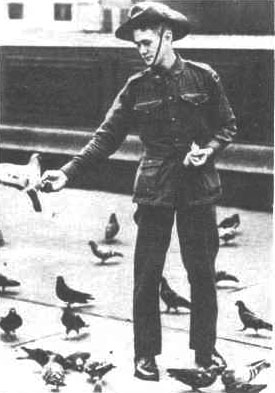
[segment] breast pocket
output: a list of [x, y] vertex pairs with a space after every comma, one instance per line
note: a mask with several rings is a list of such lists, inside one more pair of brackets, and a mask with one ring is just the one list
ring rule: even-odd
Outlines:
[[155, 121], [160, 120], [162, 119], [163, 109], [163, 102], [160, 98], [155, 100], [141, 102], [137, 102], [134, 106], [133, 108], [135, 119], [140, 123]]
[[209, 118], [211, 117], [210, 104], [210, 96], [206, 93], [185, 93], [180, 95], [180, 112], [187, 130], [190, 132], [191, 136], [197, 140], [197, 142], [204, 143], [208, 140], [208, 136], [211, 132], [211, 128]]

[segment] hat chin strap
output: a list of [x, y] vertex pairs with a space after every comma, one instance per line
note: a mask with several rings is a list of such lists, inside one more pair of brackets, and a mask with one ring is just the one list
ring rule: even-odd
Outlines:
[[163, 37], [165, 29], [163, 25], [161, 26], [160, 37], [158, 47], [153, 61], [150, 67], [156, 66], [155, 65], [155, 64], [157, 60], [162, 44], [163, 40]]

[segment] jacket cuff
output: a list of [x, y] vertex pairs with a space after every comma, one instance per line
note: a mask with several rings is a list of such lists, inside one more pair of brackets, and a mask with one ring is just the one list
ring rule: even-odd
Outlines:
[[219, 141], [212, 139], [214, 140], [212, 140], [208, 143], [206, 144], [205, 148], [212, 148], [213, 150], [213, 154], [215, 154], [224, 147], [223, 144], [222, 145]]
[[63, 171], [68, 178], [68, 182], [70, 182], [76, 178], [79, 172], [79, 170], [77, 166], [75, 164], [73, 160], [71, 161], [70, 161], [59, 169], [62, 171]]

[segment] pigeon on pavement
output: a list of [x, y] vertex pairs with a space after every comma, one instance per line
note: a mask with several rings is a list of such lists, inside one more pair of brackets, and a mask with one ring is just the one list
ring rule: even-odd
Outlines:
[[232, 228], [236, 229], [240, 224], [240, 217], [238, 213], [234, 214], [225, 218], [218, 224], [218, 228]]
[[235, 228], [221, 228], [218, 230], [219, 238], [219, 239], [223, 241], [223, 244], [227, 244], [236, 238], [237, 234], [237, 232]]
[[21, 285], [20, 282], [17, 281], [9, 278], [1, 274], [0, 275], [0, 287], [2, 287], [2, 293], [4, 293], [6, 287], [16, 287]]
[[234, 388], [242, 386], [249, 383], [256, 378], [256, 377], [261, 371], [270, 367], [271, 365], [267, 360], [263, 359], [246, 365], [245, 366], [241, 366], [236, 369], [226, 369], [223, 373], [221, 377], [222, 382], [227, 390], [225, 391], [230, 391]]
[[49, 360], [47, 364], [43, 367], [42, 372], [42, 377], [46, 384], [47, 385], [53, 385], [56, 391], [58, 392], [60, 386], [65, 386], [64, 379], [65, 381], [65, 371], [63, 367], [60, 363], [56, 361], [55, 356], [56, 355], [52, 355]]
[[40, 184], [41, 169], [40, 162], [40, 155], [37, 153], [33, 153], [30, 158], [28, 164], [24, 165], [19, 165], [11, 163], [0, 163], [0, 184], [15, 188], [19, 190], [22, 190], [27, 193], [32, 203], [33, 207], [36, 212], [41, 212], [42, 208], [37, 192], [39, 190]]
[[206, 369], [202, 368], [182, 369], [178, 369], [170, 368], [167, 370], [169, 375], [179, 381], [189, 386], [194, 390], [199, 390], [197, 389], [208, 387], [215, 383], [218, 376], [221, 375], [225, 368], [225, 366], [221, 366], [219, 367], [213, 365]]
[[216, 283], [220, 281], [230, 281], [239, 282], [239, 279], [235, 276], [231, 274], [229, 274], [225, 271], [217, 271], [215, 275], [215, 277]]
[[162, 277], [161, 281], [160, 294], [161, 298], [165, 304], [166, 304], [167, 308], [166, 312], [169, 313], [170, 309], [171, 308], [175, 309], [176, 312], [178, 312], [178, 308], [181, 307], [188, 308], [190, 311], [191, 305], [190, 301], [179, 295], [173, 290], [169, 286], [167, 281], [166, 278]]
[[59, 354], [49, 350], [45, 350], [41, 348], [33, 348], [35, 349], [24, 347], [26, 346], [22, 346], [21, 349], [22, 349], [29, 355], [26, 357], [17, 357], [17, 359], [21, 359], [32, 360], [36, 361], [39, 365], [43, 367], [49, 362], [50, 358], [54, 356], [55, 361], [59, 363], [63, 366], [65, 362], [65, 359]]
[[115, 237], [118, 234], [120, 227], [117, 217], [115, 213], [112, 213], [110, 216], [108, 223], [106, 226], [105, 231], [105, 241], [107, 242], [111, 242]]
[[75, 290], [66, 285], [63, 276], [58, 276], [56, 280], [56, 293], [57, 297], [66, 303], [70, 304], [75, 303], [86, 303], [90, 300], [94, 300], [94, 298], [91, 294]]
[[259, 392], [267, 387], [267, 384], [254, 384], [242, 383], [226, 388], [225, 392], [226, 391], [228, 393], [259, 393]]
[[239, 316], [243, 324], [243, 331], [247, 329], [247, 328], [251, 328], [255, 330], [257, 334], [259, 329], [265, 329], [271, 331], [273, 330], [273, 326], [272, 324], [267, 322], [248, 309], [245, 305], [243, 301], [239, 300], [234, 304], [238, 307], [238, 310]]
[[6, 316], [0, 318], [0, 326], [4, 332], [8, 335], [12, 334], [10, 333], [15, 333], [15, 330], [19, 328], [23, 323], [23, 321], [20, 315], [18, 314], [17, 313], [15, 308], [11, 308]]
[[102, 264], [103, 264], [109, 259], [117, 256], [119, 257], [123, 257], [123, 255], [122, 253], [111, 249], [112, 248], [100, 246], [94, 241], [90, 240], [88, 244], [89, 244], [94, 255], [100, 259]]
[[68, 369], [81, 372], [84, 371], [84, 368], [87, 361], [90, 357], [92, 355], [88, 352], [83, 352], [77, 351], [65, 357], [64, 362], [64, 367], [66, 370]]
[[109, 362], [101, 362], [96, 361], [89, 363], [85, 366], [84, 370], [89, 376], [91, 381], [94, 383], [98, 380], [101, 380], [105, 374], [112, 370], [112, 369], [116, 367], [111, 363]]
[[84, 322], [80, 315], [74, 313], [74, 312], [69, 305], [64, 309], [61, 319], [62, 324], [66, 327], [66, 332], [67, 336], [70, 332], [71, 331], [75, 331], [78, 335], [80, 330], [80, 329], [85, 327], [89, 327], [89, 325]]

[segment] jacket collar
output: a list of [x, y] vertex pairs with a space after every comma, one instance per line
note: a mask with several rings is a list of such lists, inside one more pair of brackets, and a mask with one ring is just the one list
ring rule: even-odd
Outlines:
[[156, 79], [163, 78], [172, 78], [178, 75], [183, 72], [184, 68], [184, 61], [177, 52], [176, 54], [176, 58], [174, 63], [170, 69], [168, 70], [162, 68], [157, 66], [155, 66], [150, 69], [153, 75]]

